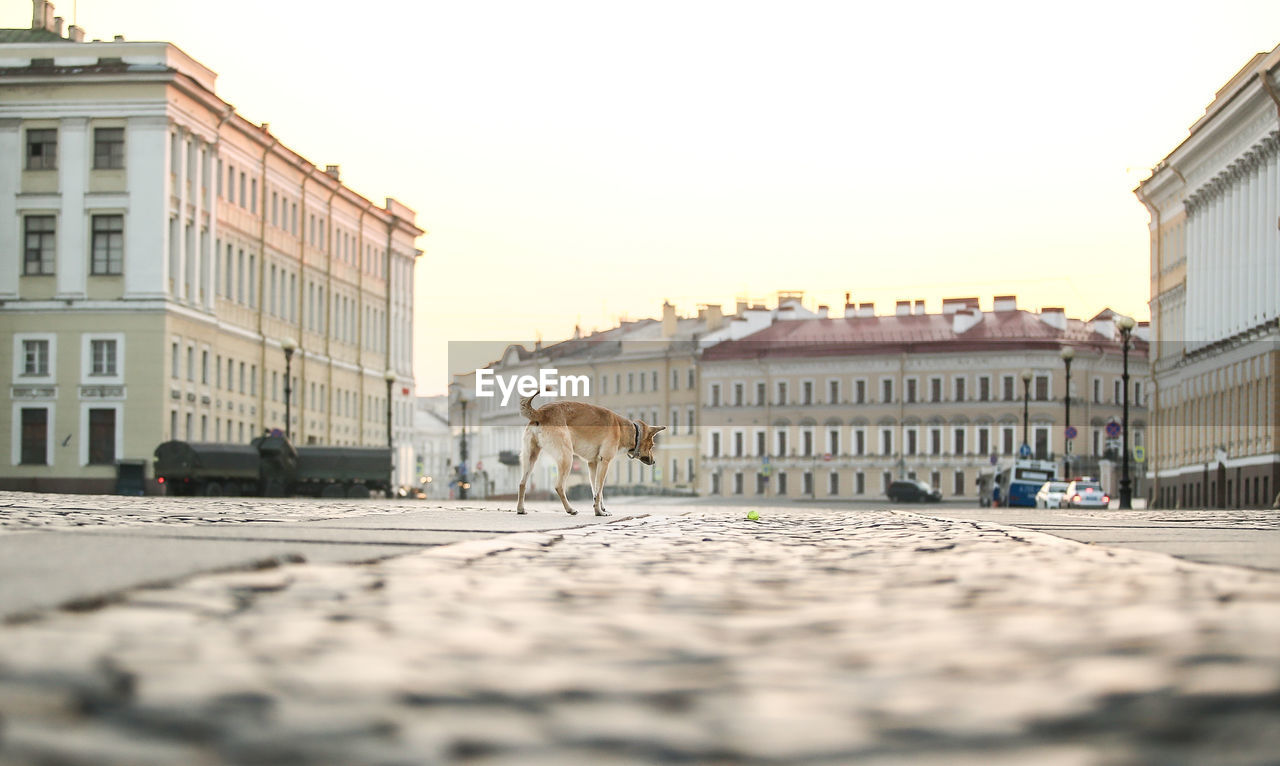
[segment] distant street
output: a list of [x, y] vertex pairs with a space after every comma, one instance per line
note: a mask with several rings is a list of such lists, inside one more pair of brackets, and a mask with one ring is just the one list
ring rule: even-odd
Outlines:
[[910, 764], [1269, 764], [1280, 749], [1280, 571], [1182, 561], [1157, 550], [1278, 569], [1276, 512], [1037, 512], [953, 506], [770, 506], [618, 501], [608, 519], [566, 515], [539, 501], [524, 518], [500, 503], [337, 502], [51, 496], [0, 494], [0, 682], [0, 764], [388, 764], [835, 763]]

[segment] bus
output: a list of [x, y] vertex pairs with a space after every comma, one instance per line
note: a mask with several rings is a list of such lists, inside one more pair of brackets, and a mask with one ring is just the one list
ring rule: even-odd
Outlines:
[[999, 506], [1015, 506], [1034, 507], [1036, 494], [1045, 482], [1055, 480], [1056, 474], [1056, 465], [1055, 461], [1023, 459], [1018, 459], [1002, 468], [996, 475], [995, 482], [999, 492]]

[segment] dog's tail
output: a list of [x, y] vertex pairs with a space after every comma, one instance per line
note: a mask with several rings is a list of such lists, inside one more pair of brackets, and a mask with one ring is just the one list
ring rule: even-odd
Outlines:
[[523, 416], [527, 418], [530, 422], [535, 424], [540, 422], [540, 417], [538, 411], [532, 405], [532, 401], [539, 394], [536, 391], [533, 395], [520, 399], [520, 411]]

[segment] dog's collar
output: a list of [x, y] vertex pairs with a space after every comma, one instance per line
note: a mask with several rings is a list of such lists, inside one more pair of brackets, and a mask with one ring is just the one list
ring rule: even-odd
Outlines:
[[634, 430], [634, 436], [633, 447], [628, 453], [629, 458], [634, 459], [638, 457], [638, 449], [640, 441], [640, 431], [639, 424], [633, 420], [632, 423]]

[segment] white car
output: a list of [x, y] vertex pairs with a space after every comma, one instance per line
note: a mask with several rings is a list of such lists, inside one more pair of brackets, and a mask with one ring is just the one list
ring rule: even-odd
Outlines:
[[1108, 508], [1110, 500], [1109, 495], [1105, 493], [1096, 481], [1088, 480], [1077, 480], [1070, 483], [1064, 496], [1063, 502], [1066, 507], [1075, 508]]
[[1068, 482], [1049, 481], [1044, 483], [1035, 496], [1035, 507], [1039, 509], [1061, 508], [1063, 499], [1067, 491]]

